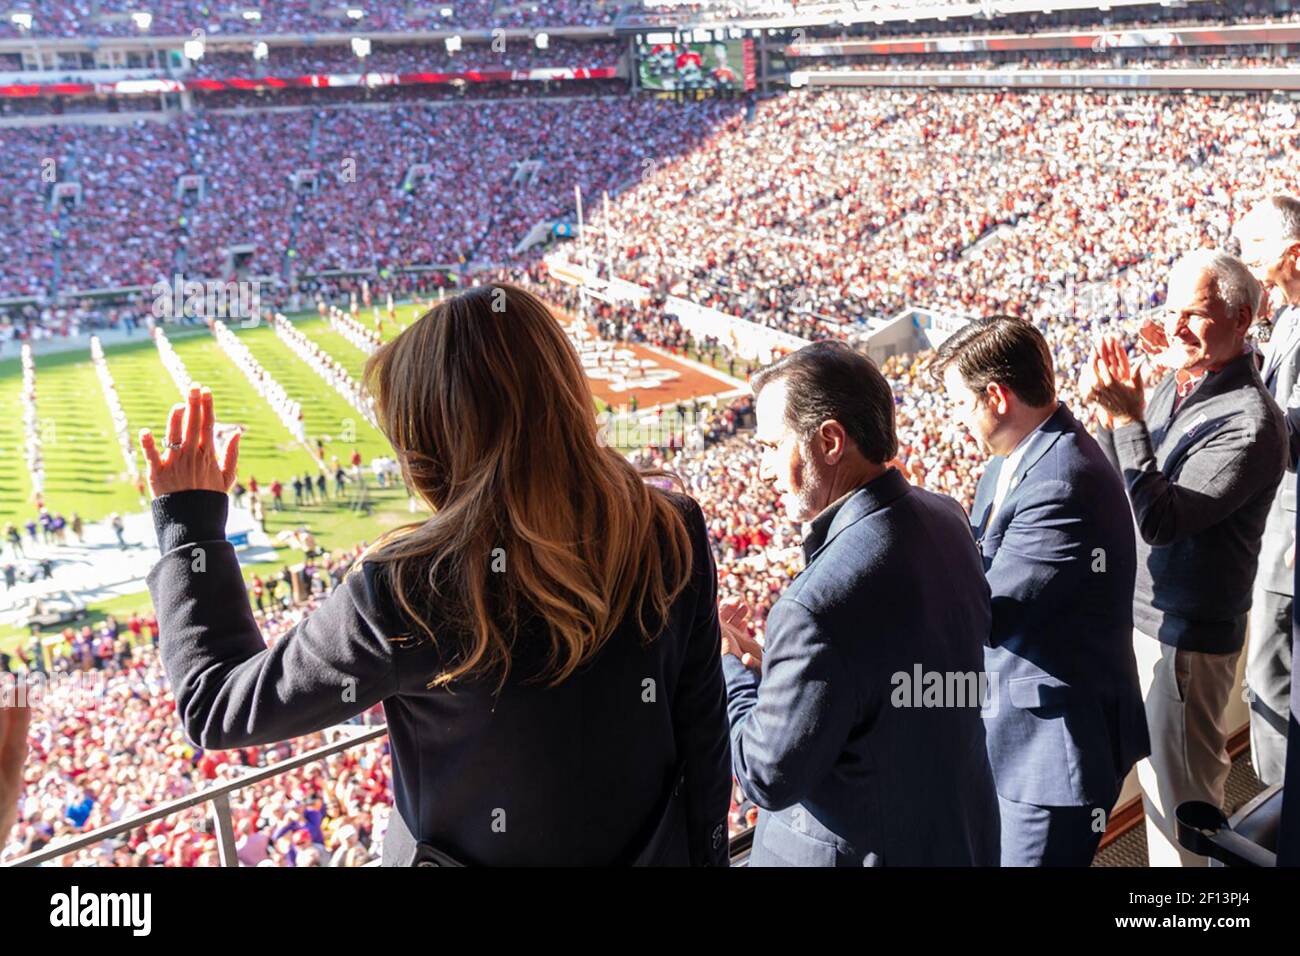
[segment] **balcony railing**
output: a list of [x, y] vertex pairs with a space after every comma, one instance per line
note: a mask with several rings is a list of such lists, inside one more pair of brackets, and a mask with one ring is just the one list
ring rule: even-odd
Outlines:
[[[286, 773], [385, 736], [387, 732], [386, 725], [354, 729], [345, 725], [331, 730], [340, 734], [338, 740], [279, 762], [273, 766], [254, 770], [237, 778], [188, 796], [167, 802], [69, 840], [51, 844], [40, 850], [4, 864], [8, 867], [32, 867], [42, 865], [137, 829], [155, 821], [203, 804], [209, 804], [217, 839], [221, 866], [239, 867], [230, 804], [230, 795], [243, 788], [276, 778]], [[742, 865], [747, 858], [752, 840], [752, 830], [748, 830], [731, 839], [730, 850], [733, 865]]]

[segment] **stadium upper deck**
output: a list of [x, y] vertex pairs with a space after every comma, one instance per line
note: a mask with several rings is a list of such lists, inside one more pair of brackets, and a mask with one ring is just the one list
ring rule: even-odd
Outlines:
[[1284, 16], [1291, 11], [1286, 0], [1108, 0], [1003, 0], [997, 3], [956, 0], [857, 0], [850, 2], [796, 2], [792, 0], [722, 0], [718, 2], [681, 3], [674, 0], [560, 0], [509, 2], [501, 0], [446, 0], [442, 2], [381, 3], [369, 0], [323, 4], [307, 0], [248, 0], [208, 5], [175, 0], [9, 0], [0, 11], [0, 40], [187, 37], [197, 30], [211, 36], [354, 33], [541, 28], [636, 29], [650, 26], [730, 23], [769, 27], [783, 26], [865, 28], [877, 33], [931, 28], [943, 33], [1064, 25], [1111, 24], [1146, 22], [1227, 22], [1233, 19]]

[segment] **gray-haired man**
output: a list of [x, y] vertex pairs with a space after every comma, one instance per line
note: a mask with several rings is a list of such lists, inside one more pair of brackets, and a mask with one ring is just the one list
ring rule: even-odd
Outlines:
[[1282, 414], [1265, 387], [1245, 341], [1263, 294], [1259, 283], [1239, 260], [1220, 252], [1201, 249], [1174, 265], [1161, 324], [1169, 373], [1145, 400], [1142, 370], [1132, 365], [1118, 336], [1105, 336], [1096, 348], [1082, 389], [1095, 403], [1104, 427], [1098, 438], [1123, 477], [1138, 532], [1134, 643], [1153, 752], [1137, 766], [1146, 813], [1150, 865], [1204, 865], [1205, 859], [1182, 850], [1175, 839], [1174, 814], [1180, 802], [1198, 799], [1222, 806], [1228, 769], [1224, 714], [1235, 680], [1236, 664], [1244, 641], [1264, 526], [1286, 464], [1286, 430]]
[[1272, 318], [1272, 335], [1262, 350], [1261, 378], [1285, 413], [1288, 436], [1288, 475], [1281, 483], [1266, 523], [1252, 606], [1245, 678], [1249, 689], [1252, 758], [1258, 778], [1267, 785], [1282, 783], [1285, 770], [1292, 662], [1291, 658], [1296, 512], [1296, 468], [1300, 450], [1300, 199], [1277, 195], [1255, 206], [1233, 230], [1246, 265], [1283, 307]]

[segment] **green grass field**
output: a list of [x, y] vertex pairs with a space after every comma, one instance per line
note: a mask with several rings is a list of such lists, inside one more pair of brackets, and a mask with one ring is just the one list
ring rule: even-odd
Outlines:
[[[87, 349], [35, 356], [38, 412], [46, 470], [45, 501], [51, 511], [96, 522], [113, 512], [143, 511], [139, 492], [130, 480], [112, 429], [110, 413]], [[245, 485], [253, 475], [265, 489], [276, 478], [287, 484], [293, 474], [317, 473], [312, 457], [292, 436], [204, 327], [167, 327], [168, 337], [194, 381], [213, 389], [219, 422], [240, 423], [247, 428], [241, 442], [239, 474]], [[260, 364], [303, 406], [308, 441], [324, 440], [326, 459], [335, 454], [346, 464], [355, 449], [367, 460], [392, 453], [389, 443], [344, 398], [330, 388], [265, 325], [247, 330], [232, 326]], [[413, 519], [403, 488], [381, 489], [369, 482], [372, 511], [368, 516], [333, 501], [296, 508], [287, 489], [284, 512], [267, 511], [268, 534], [306, 524], [327, 549], [349, 547]], [[152, 341], [142, 331], [136, 341], [105, 347], [105, 356], [133, 437], [143, 426], [162, 434], [170, 407], [181, 398]], [[20, 359], [0, 361], [0, 500], [0, 524], [24, 522], [36, 514], [23, 446]], [[312, 312], [293, 317], [296, 325], [359, 379], [366, 356]], [[149, 606], [147, 592], [117, 598], [92, 607], [90, 620]], [[246, 577], [302, 560], [300, 552], [281, 547], [276, 561], [244, 566]], [[385, 321], [385, 338], [393, 337], [420, 314], [415, 306], [398, 307], [398, 323]], [[0, 625], [0, 646], [12, 646], [25, 634]], [[144, 461], [136, 448], [138, 467], [144, 472]]]
[[[36, 356], [37, 404], [46, 469], [45, 500], [51, 511], [79, 514], [90, 522], [115, 512], [140, 510], [138, 493], [128, 478], [112, 429], [108, 410], [87, 349]], [[245, 424], [240, 455], [240, 479], [256, 476], [261, 484], [315, 469], [310, 455], [292, 436], [204, 328], [168, 327], [169, 339], [195, 381], [214, 390], [219, 421]], [[324, 438], [327, 452], [346, 460], [356, 448], [365, 459], [392, 452], [386, 440], [265, 326], [245, 330], [232, 326], [262, 366], [303, 404], [308, 439]], [[162, 434], [169, 408], [181, 398], [152, 341], [142, 331], [136, 341], [107, 347], [104, 352], [133, 436], [143, 426]], [[0, 452], [0, 523], [24, 520], [36, 514], [23, 450], [20, 361], [15, 356], [0, 363]], [[358, 378], [367, 357], [316, 315], [293, 316], [296, 325]], [[418, 317], [415, 306], [398, 307], [398, 322], [403, 326]], [[386, 338], [401, 331], [391, 322], [384, 322]]]

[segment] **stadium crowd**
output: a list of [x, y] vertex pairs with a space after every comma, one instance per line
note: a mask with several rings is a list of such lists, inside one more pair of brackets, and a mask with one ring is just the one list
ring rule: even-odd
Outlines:
[[[690, 147], [716, 119], [737, 112], [735, 104], [702, 104], [684, 111], [650, 99], [584, 101], [581, 108], [559, 102], [393, 107], [378, 125], [369, 110], [195, 115], [160, 126], [148, 121], [112, 128], [73, 126], [34, 130], [0, 129], [0, 147], [15, 146], [3, 165], [14, 190], [0, 194], [11, 207], [0, 219], [0, 253], [13, 253], [0, 284], [0, 298], [48, 293], [57, 278], [60, 290], [139, 286], [169, 280], [182, 263], [187, 273], [223, 278], [229, 275], [231, 246], [248, 250], [246, 268], [254, 275], [279, 275], [287, 258], [297, 272], [483, 260], [504, 261], [535, 222], [565, 214], [577, 182], [590, 196], [613, 190], [649, 163]], [[50, 175], [82, 185], [82, 205], [74, 210], [45, 210]], [[200, 193], [178, 190], [179, 178], [188, 173], [203, 177]], [[612, 127], [625, 133], [614, 140], [603, 136]], [[406, 176], [417, 165], [424, 175]], [[601, 150], [586, 148], [601, 139]]]
[[[223, 10], [180, 0], [97, 0], [44, 0], [39, 4], [21, 4], [0, 21], [0, 38], [115, 36], [189, 36], [194, 29], [214, 34], [355, 32], [360, 31], [438, 30], [453, 28], [596, 26], [612, 24], [618, 5], [597, 0], [548, 0], [544, 3], [515, 3], [499, 11], [497, 0], [460, 0], [454, 6], [413, 8], [375, 2], [323, 7], [312, 0], [278, 0], [274, 3], [248, 3], [235, 10]], [[31, 18], [29, 27], [20, 23], [12, 14], [26, 11]], [[362, 11], [359, 17], [348, 15], [351, 10]], [[138, 18], [148, 14], [147, 23]]]
[[1114, 7], [1103, 2], [1070, 10], [1045, 10], [1037, 12], [1002, 14], [991, 20], [979, 15], [921, 23], [905, 17], [859, 23], [854, 31], [840, 31], [836, 39], [860, 39], [864, 35], [872, 36], [931, 38], [963, 34], [1015, 34], [1072, 29], [1135, 30], [1264, 23], [1288, 23], [1300, 19], [1300, 15], [1288, 0], [1225, 0], [1174, 7], [1156, 0], [1146, 4]]
[[1144, 48], [1130, 51], [1117, 49], [1080, 57], [1075, 50], [1028, 53], [1018, 51], [986, 57], [974, 57], [964, 54], [937, 57], [932, 55], [886, 56], [857, 54], [792, 58], [789, 63], [802, 70], [843, 69], [866, 70], [1030, 71], [1055, 70], [1148, 70], [1287, 69], [1295, 59], [1289, 46], [1253, 48], [1232, 47], [1169, 51], [1161, 55]]
[[[320, 734], [281, 744], [207, 753], [185, 741], [158, 654], [158, 623], [151, 611], [119, 621], [110, 615], [101, 624], [70, 628], [43, 643], [37, 640], [0, 661], [6, 674], [22, 665], [38, 677], [25, 679], [41, 696], [40, 714], [33, 720], [28, 781], [17, 824], [0, 858], [8, 860], [155, 806], [237, 778], [329, 742]], [[240, 863], [249, 866], [362, 866], [376, 859], [391, 800], [385, 741], [358, 746], [232, 794], [231, 805]], [[216, 835], [207, 808], [201, 805], [61, 859], [61, 866], [218, 866]], [[362, 549], [308, 558], [305, 569], [310, 597], [294, 604], [287, 570], [265, 582], [255, 576], [259, 623], [269, 644], [285, 636], [337, 585]]]
[[[1122, 280], [1148, 299], [1160, 290], [1135, 282], [1133, 268], [1153, 248], [1185, 248], [1195, 236], [1139, 236], [1128, 224], [1164, 233], [1182, 218], [1148, 213], [1196, 202], [1213, 204], [1208, 228], [1223, 229], [1223, 181], [1249, 176], [1258, 194], [1281, 166], [1251, 160], [1295, 150], [1294, 111], [1268, 99], [984, 93], [802, 93], [760, 103], [751, 122], [737, 103], [667, 104], [627, 98], [570, 104], [498, 104], [491, 107], [397, 107], [379, 129], [366, 111], [203, 116], [180, 128], [143, 123], [113, 132], [70, 129], [29, 156], [35, 172], [45, 151], [83, 187], [83, 208], [35, 219], [63, 237], [55, 250], [18, 225], [40, 195], [40, 177], [32, 175], [12, 196], [28, 198], [11, 222], [0, 221], [0, 248], [16, 250], [0, 292], [19, 296], [48, 288], [57, 267], [61, 289], [146, 284], [171, 275], [178, 262], [203, 275], [226, 275], [231, 245], [253, 246], [246, 265], [253, 274], [278, 274], [287, 259], [297, 273], [390, 265], [528, 261], [528, 251], [514, 252], [533, 224], [572, 215], [572, 187], [583, 186], [595, 249], [606, 252], [598, 195], [631, 184], [611, 202], [610, 245], [624, 277], [683, 287], [709, 304], [766, 324], [797, 329], [821, 319], [854, 319], [891, 314], [906, 304], [979, 311], [1021, 298], [1026, 285]], [[176, 199], [176, 181], [183, 171], [204, 176], [202, 196]], [[611, 127], [626, 132], [599, 152], [579, 149]], [[1082, 222], [1090, 226], [1081, 250], [1055, 240]], [[446, 143], [435, 131], [450, 118], [461, 122], [458, 143]], [[230, 141], [275, 144], [257, 153], [224, 148]], [[22, 144], [30, 131], [5, 130], [0, 140]], [[440, 202], [454, 184], [467, 202]], [[298, 190], [290, 179], [297, 171], [312, 174]], [[801, 175], [782, 182], [787, 161]], [[117, 241], [96, 243], [105, 227]], [[155, 151], [158, 135], [172, 150]]]
[[622, 44], [609, 40], [584, 41], [553, 38], [545, 48], [539, 48], [528, 38], [503, 38], [500, 43], [470, 43], [453, 54], [440, 44], [374, 44], [366, 58], [358, 58], [349, 45], [301, 47], [277, 47], [263, 60], [253, 60], [251, 50], [235, 52], [225, 48], [212, 51], [195, 64], [194, 75], [204, 78], [244, 77], [266, 75], [282, 77], [318, 74], [370, 72], [387, 73], [451, 72], [574, 67], [616, 67], [624, 49]]

